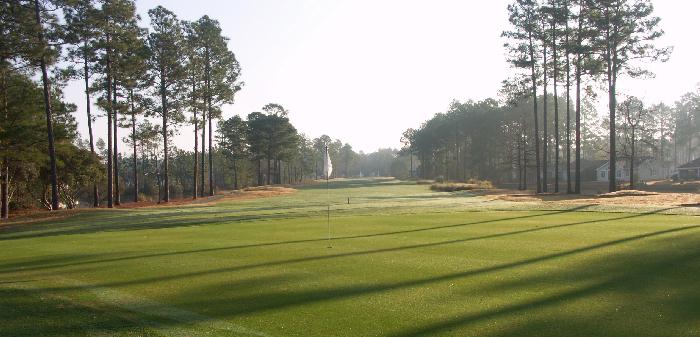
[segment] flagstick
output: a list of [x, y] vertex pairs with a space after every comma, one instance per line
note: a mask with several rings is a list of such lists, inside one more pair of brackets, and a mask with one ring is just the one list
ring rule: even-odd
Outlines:
[[331, 237], [330, 218], [330, 207], [329, 188], [329, 178], [327, 174], [327, 216], [328, 236], [328, 247], [326, 248], [332, 248], [331, 241]]
[[325, 147], [324, 164], [323, 162], [324, 168], [324, 174], [326, 177], [327, 202], [327, 215], [328, 237], [328, 248], [332, 248], [331, 239], [330, 215], [330, 205], [329, 184], [329, 180], [332, 169], [332, 165], [328, 151], [328, 146]]

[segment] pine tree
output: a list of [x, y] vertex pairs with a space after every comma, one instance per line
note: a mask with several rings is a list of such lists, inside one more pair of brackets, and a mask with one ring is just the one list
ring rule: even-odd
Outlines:
[[[118, 134], [119, 128], [123, 126], [128, 127], [129, 123], [124, 121], [124, 116], [131, 114], [130, 110], [132, 106], [129, 101], [130, 94], [129, 90], [135, 87], [144, 70], [143, 63], [143, 44], [140, 38], [142, 31], [138, 26], [138, 19], [134, 2], [130, 0], [120, 0], [110, 2], [109, 14], [113, 16], [114, 27], [112, 41], [113, 61], [112, 65], [113, 79], [112, 83], [113, 87], [113, 100], [114, 122], [113, 126], [114, 166], [114, 205], [121, 205], [121, 197], [119, 165]], [[117, 100], [121, 96], [122, 100]]]
[[107, 199], [107, 207], [111, 208], [120, 203], [120, 197], [118, 167], [118, 142], [119, 112], [126, 113], [128, 109], [128, 102], [122, 102], [118, 101], [119, 89], [123, 98], [129, 97], [124, 85], [129, 80], [124, 77], [125, 60], [129, 58], [128, 51], [136, 42], [141, 31], [138, 25], [138, 19], [134, 2], [130, 0], [101, 0], [101, 5], [94, 28], [98, 37], [96, 43], [96, 50], [100, 52], [100, 56], [97, 69], [102, 78], [93, 85], [96, 89], [104, 92], [104, 96], [98, 98], [98, 105], [105, 110], [107, 117]]
[[590, 0], [589, 18], [598, 36], [594, 41], [594, 46], [601, 55], [601, 60], [605, 68], [604, 74], [608, 93], [609, 121], [609, 192], [617, 190], [616, 175], [616, 169], [617, 155], [616, 142], [617, 84], [619, 76], [627, 74], [632, 77], [648, 75], [650, 73], [639, 66], [638, 60], [655, 61], [667, 61], [671, 48], [658, 48], [652, 43], [663, 35], [663, 31], [659, 27], [660, 18], [653, 16], [654, 7], [649, 0]]
[[53, 123], [54, 125], [53, 116], [51, 79], [49, 77], [48, 67], [55, 61], [59, 51], [51, 47], [51, 45], [57, 45], [47, 39], [47, 36], [57, 36], [51, 30], [57, 27], [55, 14], [48, 10], [44, 1], [34, 0], [33, 6], [35, 17], [35, 26], [34, 28], [36, 52], [33, 56], [40, 69], [43, 92], [44, 109], [46, 117], [46, 127], [48, 143], [48, 153], [50, 164], [51, 206], [51, 210], [59, 210], [58, 179], [57, 164]]
[[33, 8], [19, 1], [5, 1], [0, 3], [0, 96], [2, 112], [0, 114], [0, 130], [5, 136], [0, 142], [0, 153], [1, 157], [0, 166], [0, 217], [6, 220], [9, 216], [10, 189], [10, 164], [12, 160], [11, 156], [14, 152], [10, 149], [12, 144], [7, 136], [11, 130], [9, 126], [12, 100], [18, 98], [9, 93], [12, 87], [12, 78], [15, 74], [14, 69], [28, 67], [32, 62], [36, 49], [34, 45], [25, 41], [34, 41], [33, 29], [35, 20]]
[[516, 0], [514, 3], [508, 6], [509, 20], [514, 30], [505, 32], [504, 31], [503, 36], [514, 41], [515, 44], [505, 44], [513, 56], [510, 61], [516, 68], [529, 69], [530, 73], [529, 81], [531, 86], [531, 93], [533, 105], [534, 127], [534, 141], [536, 168], [536, 189], [537, 193], [542, 192], [541, 174], [540, 135], [539, 130], [537, 88], [538, 79], [536, 50], [537, 48], [536, 39], [538, 32], [539, 13], [537, 1], [532, 0]]
[[[193, 179], [193, 199], [196, 199], [204, 190], [204, 137], [205, 133], [203, 128], [202, 135], [201, 171], [202, 177], [201, 182], [198, 176], [200, 174], [199, 155], [199, 130], [200, 126], [204, 127], [205, 115], [205, 111], [202, 97], [203, 95], [203, 83], [204, 71], [200, 40], [196, 30], [195, 31], [196, 24], [191, 22], [185, 22], [183, 25], [185, 33], [187, 65], [186, 63], [187, 80], [189, 88], [189, 98], [186, 103], [188, 108], [192, 114], [191, 122], [194, 127], [194, 156]], [[202, 120], [198, 118], [198, 111], [202, 111]], [[202, 185], [199, 189], [199, 181]]]
[[184, 119], [182, 112], [181, 95], [183, 82], [186, 78], [186, 73], [184, 67], [183, 52], [184, 48], [182, 26], [174, 13], [160, 6], [148, 11], [153, 31], [148, 35], [148, 45], [150, 56], [148, 61], [149, 73], [151, 80], [155, 85], [157, 91], [154, 96], [158, 96], [160, 100], [156, 105], [155, 111], [162, 119], [163, 155], [162, 163], [163, 179], [163, 195], [162, 199], [165, 203], [170, 201], [169, 186], [170, 182], [169, 167], [169, 126], [181, 123]]
[[239, 167], [238, 162], [247, 156], [248, 148], [247, 142], [248, 128], [246, 122], [241, 119], [239, 115], [234, 117], [220, 121], [218, 125], [217, 131], [219, 134], [218, 142], [224, 154], [231, 160], [233, 173], [234, 190], [238, 190], [239, 186]]
[[145, 43], [144, 35], [145, 33], [133, 25], [127, 38], [123, 40], [123, 51], [120, 63], [120, 70], [119, 74], [124, 92], [126, 101], [122, 106], [123, 114], [130, 116], [119, 121], [122, 127], [126, 127], [131, 129], [131, 134], [128, 139], [132, 146], [133, 156], [133, 202], [139, 202], [139, 179], [137, 157], [137, 117], [146, 111], [146, 107], [151, 106], [151, 101], [142, 95], [142, 91], [148, 83], [145, 75], [146, 71], [146, 61], [149, 55]]
[[[228, 38], [221, 35], [221, 29], [218, 21], [212, 19], [205, 15], [194, 23], [193, 27], [196, 35], [196, 39], [199, 43], [198, 50], [203, 61], [204, 77], [203, 97], [206, 115], [202, 117], [208, 119], [209, 133], [208, 145], [209, 161], [209, 195], [214, 196], [214, 169], [212, 153], [213, 141], [213, 129], [212, 120], [219, 117], [219, 107], [223, 104], [232, 104], [236, 93], [241, 89], [242, 85], [239, 81], [241, 70], [240, 66], [233, 52], [229, 50], [227, 44]], [[203, 136], [207, 127], [203, 126]]]
[[[98, 11], [93, 0], [79, 0], [64, 8], [64, 14], [66, 22], [68, 42], [72, 45], [68, 50], [68, 59], [73, 61], [82, 65], [82, 71], [76, 71], [76, 77], [81, 77], [84, 82], [85, 91], [86, 109], [88, 131], [90, 151], [94, 155], [96, 154], [95, 150], [93, 130], [94, 117], [91, 110], [91, 98], [90, 79], [95, 66], [96, 41], [97, 35], [95, 27], [98, 25]], [[93, 188], [93, 207], [98, 207], [100, 202], [98, 183], [94, 181]]]

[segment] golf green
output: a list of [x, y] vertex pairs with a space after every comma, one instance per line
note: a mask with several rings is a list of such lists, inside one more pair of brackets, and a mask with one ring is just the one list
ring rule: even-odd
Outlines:
[[[430, 192], [427, 186], [390, 180], [356, 179], [306, 186], [292, 194], [247, 200], [222, 199], [218, 203], [124, 210], [89, 210], [47, 222], [0, 226], [0, 336], [584, 336], [700, 336], [700, 217], [670, 213], [665, 209], [642, 208], [616, 213], [587, 204], [553, 208], [497, 201], [466, 192], [450, 193]], [[332, 241], [328, 242], [327, 205], [329, 200]]]

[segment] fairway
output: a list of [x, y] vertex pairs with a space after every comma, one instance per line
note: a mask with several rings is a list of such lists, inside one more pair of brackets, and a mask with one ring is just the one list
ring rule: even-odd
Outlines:
[[[89, 210], [47, 222], [0, 226], [0, 336], [699, 336], [700, 331], [700, 219], [690, 211], [631, 207], [624, 212], [607, 212], [602, 206], [584, 205], [549, 207], [493, 200], [466, 192], [431, 192], [427, 186], [393, 180], [357, 179], [332, 181], [327, 192], [325, 183], [300, 187], [295, 193], [267, 198], [231, 200], [185, 206], [114, 210]], [[326, 200], [331, 200], [332, 249], [327, 247]]]

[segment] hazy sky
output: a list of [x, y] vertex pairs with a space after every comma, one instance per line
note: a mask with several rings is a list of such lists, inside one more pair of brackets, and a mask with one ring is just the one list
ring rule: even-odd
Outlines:
[[[505, 61], [501, 32], [508, 28], [506, 6], [512, 1], [500, 0], [481, 1], [455, 0], [234, 0], [230, 1], [192, 0], [163, 1], [137, 0], [137, 7], [143, 18], [147, 18], [146, 11], [159, 4], [174, 11], [183, 20], [194, 20], [206, 14], [220, 21], [224, 34], [231, 39], [230, 45], [242, 66], [245, 87], [237, 96], [235, 105], [224, 107], [224, 116], [245, 115], [271, 102], [279, 103], [289, 110], [291, 120], [300, 131], [312, 137], [325, 134], [351, 144], [356, 150], [373, 151], [381, 147], [398, 147], [401, 134], [408, 127], [416, 127], [435, 113], [445, 111], [452, 99], [477, 100], [496, 96], [501, 82], [511, 71]], [[665, 64], [651, 66], [658, 76], [649, 80], [621, 80], [620, 91], [637, 95], [649, 102], [663, 101], [670, 104], [700, 83], [698, 31], [694, 18], [700, 10], [700, 2], [692, 0], [656, 0], [655, 5], [666, 35], [659, 44], [675, 46], [671, 60]], [[78, 104], [77, 116], [82, 134], [87, 137], [83, 90], [79, 81], [67, 88], [67, 100]], [[180, 127], [175, 142], [181, 148], [190, 148], [193, 129], [188, 125]], [[96, 137], [106, 137], [106, 121], [99, 118], [95, 129]]]

